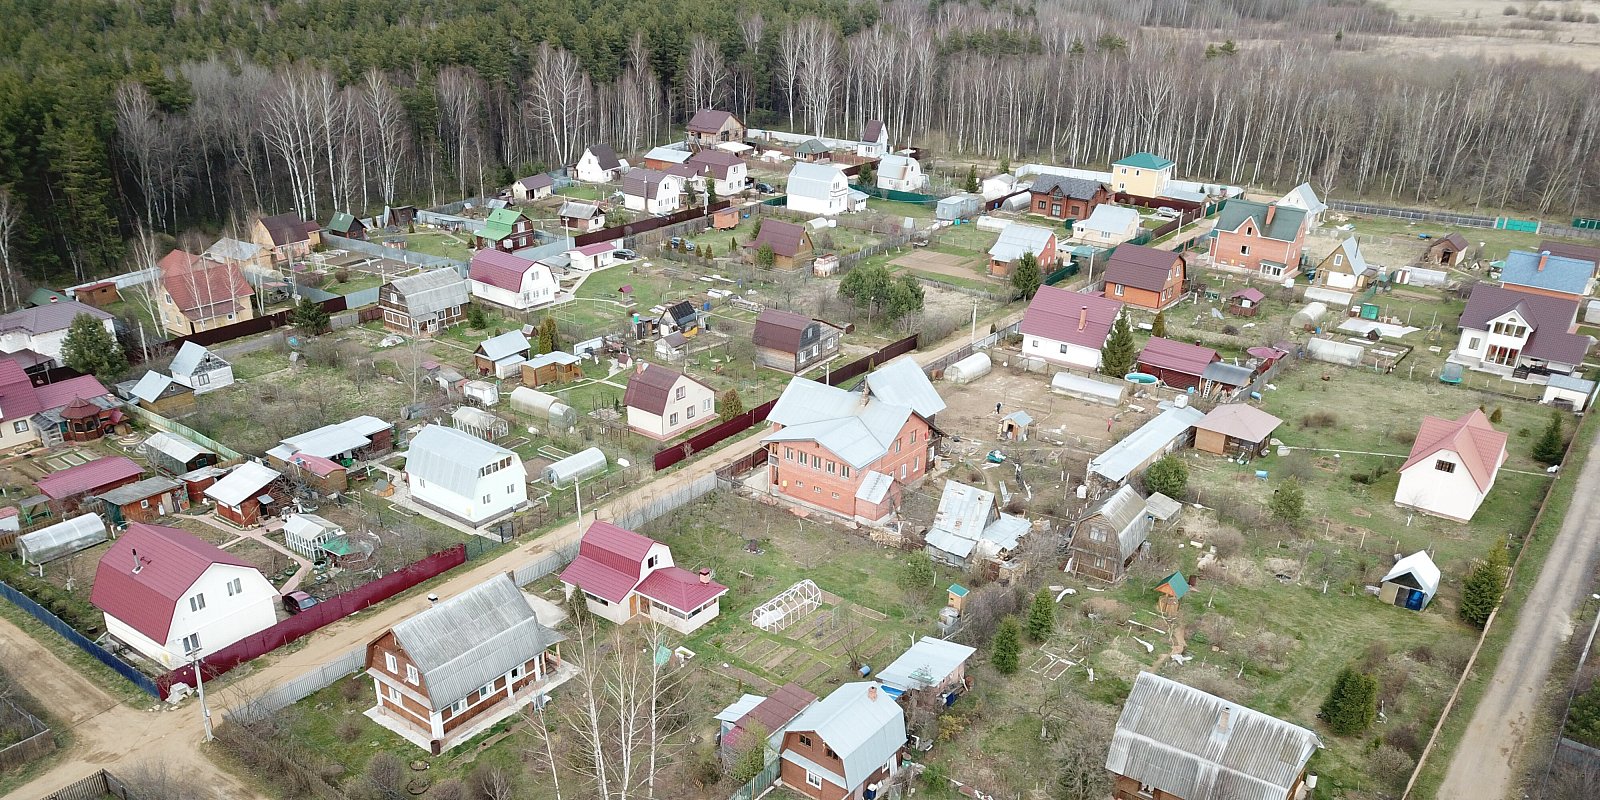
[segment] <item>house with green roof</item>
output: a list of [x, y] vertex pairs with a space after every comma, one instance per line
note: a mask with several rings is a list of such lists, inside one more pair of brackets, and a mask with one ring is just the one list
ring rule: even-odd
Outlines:
[[1212, 238], [1211, 254], [1213, 266], [1228, 267], [1272, 278], [1295, 274], [1299, 271], [1306, 229], [1306, 211], [1297, 208], [1236, 198], [1228, 201], [1218, 215]]
[[1148, 152], [1138, 152], [1112, 163], [1113, 188], [1117, 193], [1146, 198], [1157, 198], [1163, 195], [1174, 174], [1175, 162]]
[[489, 248], [508, 253], [537, 245], [533, 222], [521, 212], [512, 208], [500, 208], [492, 211], [483, 226], [474, 235], [475, 247], [479, 249]]
[[366, 225], [352, 214], [347, 212], [336, 212], [332, 218], [327, 229], [331, 234], [351, 239], [366, 240]]

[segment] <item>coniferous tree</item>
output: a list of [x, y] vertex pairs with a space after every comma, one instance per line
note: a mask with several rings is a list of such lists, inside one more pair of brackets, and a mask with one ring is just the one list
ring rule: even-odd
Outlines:
[[1042, 282], [1043, 278], [1037, 258], [1032, 252], [1026, 252], [1016, 260], [1011, 276], [1011, 283], [1024, 300], [1031, 300], [1037, 292]]
[[1328, 695], [1320, 708], [1318, 716], [1325, 721], [1333, 732], [1340, 735], [1353, 735], [1364, 731], [1376, 720], [1378, 699], [1377, 680], [1370, 675], [1347, 667], [1337, 675]]
[[1055, 624], [1055, 604], [1051, 595], [1047, 589], [1041, 589], [1034, 597], [1026, 622], [1026, 628], [1029, 638], [1037, 642], [1045, 641], [1053, 633]]
[[1000, 624], [991, 643], [990, 661], [1000, 673], [1008, 675], [1015, 673], [1019, 667], [1021, 627], [1014, 616], [1007, 616]]
[[76, 371], [108, 381], [118, 377], [128, 368], [127, 360], [116, 340], [99, 319], [87, 314], [80, 314], [74, 318], [62, 343], [62, 357], [65, 364]]
[[1560, 462], [1564, 454], [1563, 427], [1560, 411], [1552, 411], [1549, 423], [1535, 444], [1532, 453], [1534, 458], [1544, 463], [1553, 465]]
[[1502, 598], [1507, 576], [1507, 557], [1503, 547], [1495, 546], [1484, 559], [1475, 562], [1462, 585], [1462, 595], [1458, 611], [1463, 620], [1479, 628], [1483, 627]]
[[1155, 316], [1152, 325], [1152, 336], [1165, 338], [1167, 330], [1164, 311], [1159, 311]]
[[1125, 314], [1119, 314], [1113, 325], [1101, 354], [1101, 373], [1119, 378], [1133, 371], [1136, 364], [1138, 354], [1130, 325]]

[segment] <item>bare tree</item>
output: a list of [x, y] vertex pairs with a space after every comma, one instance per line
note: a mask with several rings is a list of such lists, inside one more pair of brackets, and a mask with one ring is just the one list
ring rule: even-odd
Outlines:
[[8, 187], [0, 186], [0, 306], [8, 310], [19, 307], [21, 303], [20, 293], [13, 267], [12, 244], [16, 229], [20, 221], [22, 209], [11, 193]]
[[702, 34], [696, 34], [691, 39], [689, 55], [684, 75], [686, 101], [691, 109], [715, 108], [721, 104], [727, 94], [729, 73], [720, 49], [714, 41]]
[[[481, 156], [481, 111], [485, 91], [482, 80], [471, 67], [451, 66], [440, 71], [437, 82], [442, 140], [454, 150], [458, 197], [466, 198], [469, 174], [474, 168], [475, 157]], [[478, 192], [483, 193], [481, 165], [476, 171], [473, 181], [478, 184]]]

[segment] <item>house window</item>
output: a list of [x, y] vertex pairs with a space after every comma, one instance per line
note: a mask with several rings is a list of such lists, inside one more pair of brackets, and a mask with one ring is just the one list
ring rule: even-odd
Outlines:
[[201, 386], [209, 384], [209, 373], [199, 373], [192, 376], [192, 378], [196, 383], [196, 384]]
[[[140, 507], [144, 509], [149, 509], [149, 499], [145, 499], [140, 501]], [[230, 596], [232, 593], [230, 591]]]
[[29, 431], [29, 424], [27, 420], [21, 420], [14, 422], [13, 427], [14, 433], [23, 433]]
[[831, 461], [826, 462], [826, 472], [831, 475], [836, 473], [836, 466], [835, 462]]
[[686, 387], [678, 387], [675, 392], [675, 399], [680, 400], [684, 399], [686, 395]]
[[686, 419], [694, 419], [696, 415], [696, 408], [692, 405], [687, 407], [685, 411]]
[[804, 488], [804, 484], [802, 480], [797, 480], [793, 483], [795, 483], [796, 488]]
[[810, 737], [804, 734], [800, 734], [798, 738], [800, 742], [803, 746], [810, 747], [814, 745]]
[[897, 453], [901, 452], [901, 448], [902, 444], [901, 440], [897, 439], [895, 442], [895, 452]]
[[1478, 337], [1473, 337], [1469, 339], [1468, 350], [1476, 351], [1481, 346], [1481, 339]]
[[846, 478], [850, 478], [850, 468], [846, 465], [841, 465], [841, 477]]
[[650, 555], [646, 561], [646, 567], [654, 569], [657, 565], [659, 560], [659, 555]]
[[822, 787], [823, 783], [822, 778], [814, 772], [807, 771], [805, 780], [808, 786], [819, 789]]
[[912, 468], [913, 472], [920, 472], [920, 454], [914, 458]]
[[840, 494], [837, 492], [832, 492], [831, 495], [832, 499], [836, 500], [840, 499]]
[[1106, 535], [1103, 530], [1096, 528], [1092, 528], [1090, 531], [1090, 540], [1093, 542], [1102, 542], [1106, 541]]
[[398, 687], [392, 686], [386, 686], [388, 698], [391, 702], [398, 703], [401, 701], [401, 693]]
[[835, 751], [830, 747], [825, 746], [825, 752], [828, 757], [839, 761], [839, 757]]
[[466, 708], [467, 702], [465, 698], [453, 702], [449, 707], [452, 717], [460, 714], [464, 712]]
[[679, 415], [676, 413], [672, 413], [669, 418], [669, 424], [675, 426], [679, 424]]
[[1041, 341], [1037, 339], [1033, 339], [1030, 343], [1033, 348], [1037, 349], [1041, 348]]
[[231, 597], [242, 593], [242, 578], [235, 578], [228, 582], [227, 586], [228, 596]]
[[1344, 258], [1342, 253], [1340, 254], [1335, 254], [1333, 257], [1333, 264], [1336, 266], [1342, 266]]
[[801, 466], [809, 466], [809, 454], [803, 451], [799, 453], [798, 462]]
[[480, 701], [487, 698], [493, 691], [493, 682], [492, 682], [481, 687], [477, 692], [477, 699]]
[[1064, 343], [1059, 345], [1059, 352], [1062, 354], [1066, 354], [1068, 351], [1068, 345]]
[[1250, 249], [1248, 245], [1241, 245], [1239, 249], [1241, 256], [1248, 256]]
[[713, 402], [713, 398], [707, 398], [702, 401], [702, 406], [704, 410], [709, 411], [711, 410]]
[[1435, 469], [1442, 472], [1448, 473], [1452, 473], [1455, 471], [1456, 463], [1446, 460], [1441, 459], [1435, 461]]
[[794, 452], [792, 448], [784, 447], [785, 455], [785, 460], [794, 461]]
[[397, 658], [391, 653], [384, 653], [386, 671], [393, 673], [398, 673], [399, 671]]
[[199, 593], [189, 598], [192, 613], [193, 612], [197, 612], [204, 609], [206, 605], [203, 593]]
[[908, 467], [906, 464], [902, 464], [901, 471], [901, 480], [906, 480], [908, 473]]
[[405, 677], [407, 682], [416, 685], [419, 681], [419, 675], [418, 671], [414, 665], [406, 664]]
[[514, 681], [521, 678], [524, 674], [524, 670], [523, 666], [520, 665], [513, 667], [509, 675], [510, 680]]
[[1124, 286], [1121, 284], [1114, 284], [1114, 294], [1117, 296], [1122, 296], [1124, 293]]
[[198, 633], [193, 633], [183, 637], [181, 646], [186, 653], [193, 652], [200, 648], [200, 641]]

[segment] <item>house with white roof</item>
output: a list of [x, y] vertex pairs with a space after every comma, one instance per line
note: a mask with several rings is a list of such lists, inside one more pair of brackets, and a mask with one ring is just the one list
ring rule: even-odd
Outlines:
[[[848, 178], [841, 169], [830, 164], [802, 162], [797, 161], [791, 169], [788, 179], [786, 204], [789, 209], [804, 213], [826, 216], [835, 216], [858, 209], [858, 201], [853, 197]], [[864, 207], [864, 196], [859, 202], [860, 207]]]
[[506, 574], [494, 577], [397, 624], [366, 645], [365, 671], [373, 680], [377, 704], [365, 713], [372, 721], [436, 755], [474, 737], [539, 699], [577, 673], [561, 661], [558, 644], [566, 637], [540, 623], [529, 600]]
[[1495, 483], [1499, 470], [1507, 458], [1507, 434], [1495, 430], [1482, 411], [1476, 409], [1458, 419], [1449, 420], [1431, 416], [1424, 417], [1407, 460], [1401, 467], [1395, 498], [1397, 506], [1460, 522], [1469, 522]]
[[1050, 229], [1023, 223], [1013, 222], [1005, 227], [989, 251], [989, 274], [1002, 277], [1010, 275], [1017, 260], [1025, 254], [1031, 253], [1037, 261], [1042, 274], [1055, 268], [1058, 260], [1056, 234]]
[[520, 330], [511, 330], [483, 341], [474, 352], [474, 362], [480, 375], [493, 375], [498, 378], [505, 378], [514, 374], [520, 374], [521, 365], [529, 359], [531, 352], [531, 344]]
[[327, 425], [285, 439], [266, 452], [269, 463], [281, 467], [289, 462], [294, 455], [302, 455], [333, 460], [338, 462], [371, 460], [387, 454], [394, 448], [393, 425], [377, 417], [365, 415], [341, 422]]
[[280, 510], [288, 495], [281, 472], [254, 461], [244, 461], [231, 469], [228, 474], [206, 488], [203, 495], [215, 503], [217, 515], [242, 527], [252, 527], [260, 522], [262, 515]]
[[1108, 204], [1098, 204], [1086, 219], [1075, 221], [1072, 226], [1074, 240], [1085, 243], [1109, 247], [1128, 242], [1139, 235], [1141, 227], [1141, 217], [1135, 209]]
[[874, 677], [891, 697], [898, 698], [908, 691], [930, 690], [946, 697], [961, 694], [965, 688], [965, 664], [976, 651], [973, 647], [945, 640], [924, 636]]
[[881, 157], [876, 166], [877, 188], [887, 190], [910, 192], [918, 192], [927, 186], [927, 180], [917, 159], [909, 155], [895, 154], [890, 153]]
[[1021, 538], [1031, 530], [1031, 525], [1025, 518], [1003, 513], [999, 510], [994, 493], [953, 480], [947, 480], [932, 524], [925, 534], [924, 551], [935, 560], [960, 569], [967, 569], [974, 564], [986, 561], [1004, 561], [1016, 549]]
[[670, 547], [650, 538], [598, 519], [584, 532], [577, 557], [563, 570], [560, 577], [569, 592], [582, 591], [589, 611], [616, 624], [624, 624], [643, 615], [686, 636], [716, 618], [720, 612], [720, 598], [728, 592], [727, 587], [713, 581], [709, 568], [692, 572], [675, 565]]
[[692, 154], [687, 148], [673, 145], [656, 146], [645, 153], [644, 160], [644, 167], [651, 169], [660, 170], [672, 165], [682, 164], [688, 161]]
[[1328, 207], [1318, 196], [1312, 188], [1309, 183], [1301, 183], [1277, 201], [1280, 206], [1299, 209], [1305, 213], [1306, 226], [1311, 229], [1319, 226]]
[[1125, 484], [1114, 493], [1100, 501], [1074, 522], [1069, 545], [1068, 571], [1081, 576], [1111, 583], [1119, 582], [1141, 551], [1148, 537], [1155, 519], [1145, 499], [1129, 484]]
[[484, 248], [474, 253], [469, 265], [469, 281], [471, 294], [474, 298], [517, 311], [526, 311], [548, 306], [556, 301], [559, 285], [550, 268], [543, 264], [492, 248]]
[[406, 455], [405, 476], [411, 499], [422, 505], [473, 527], [481, 527], [527, 506], [527, 475], [522, 460], [513, 452], [463, 431], [429, 423], [413, 438]]
[[185, 342], [173, 359], [169, 367], [172, 378], [183, 385], [193, 389], [196, 396], [231, 385], [235, 379], [231, 365], [219, 355], [194, 342]]
[[1415, 611], [1424, 610], [1437, 593], [1442, 573], [1426, 551], [1419, 551], [1397, 560], [1393, 567], [1385, 574], [1380, 583], [1379, 600], [1385, 603]]
[[152, 661], [169, 669], [187, 664], [195, 651], [207, 656], [275, 624], [278, 592], [254, 565], [179, 529], [136, 522], [130, 524], [102, 556], [95, 573], [90, 602], [104, 613], [107, 634]]
[[899, 507], [904, 488], [921, 483], [936, 456], [934, 417], [946, 405], [915, 361], [903, 358], [872, 372], [855, 392], [799, 377], [793, 378], [767, 417], [770, 431], [763, 439], [769, 454], [767, 491], [775, 498], [810, 509], [828, 512], [852, 522], [877, 525], [888, 521]]
[[1099, 455], [1091, 459], [1087, 467], [1086, 481], [1091, 487], [1092, 496], [1098, 497], [1098, 489], [1121, 487], [1135, 472], [1141, 471], [1162, 456], [1192, 443], [1196, 424], [1205, 417], [1205, 413], [1192, 405], [1174, 406], [1163, 401], [1161, 413]]
[[833, 800], [876, 796], [900, 769], [903, 752], [907, 740], [904, 713], [892, 697], [873, 682], [844, 683], [826, 697], [805, 709], [787, 728], [780, 747], [780, 779], [785, 787], [815, 800]]
[[346, 533], [340, 525], [315, 514], [293, 513], [286, 518], [283, 530], [285, 546], [297, 553], [311, 559], [318, 559], [322, 557], [322, 547], [330, 540]]

